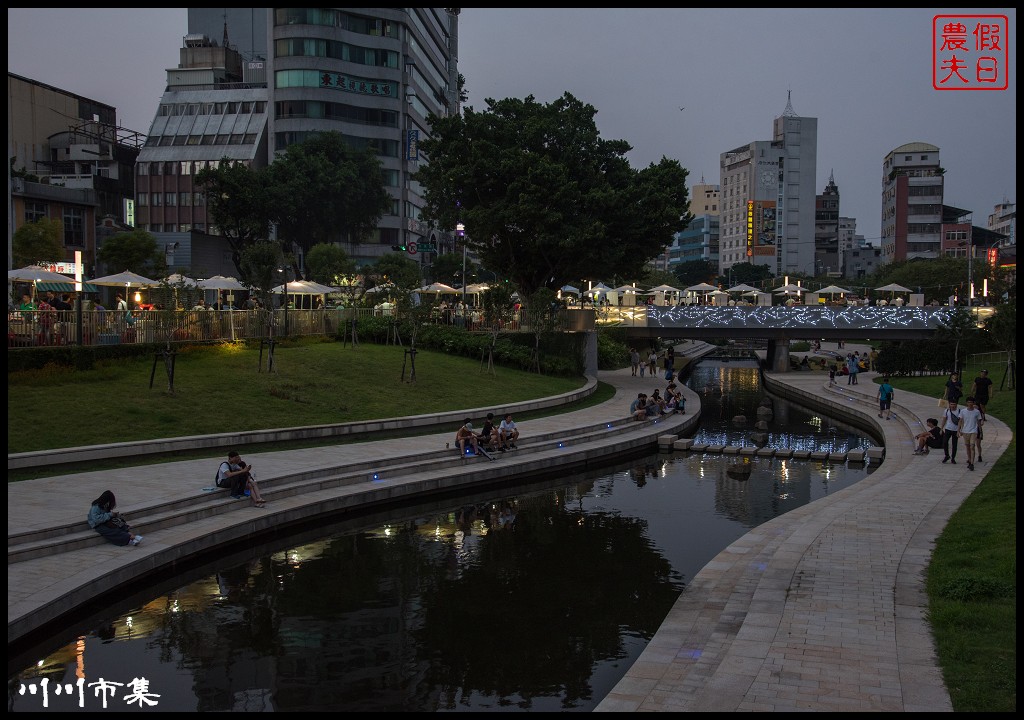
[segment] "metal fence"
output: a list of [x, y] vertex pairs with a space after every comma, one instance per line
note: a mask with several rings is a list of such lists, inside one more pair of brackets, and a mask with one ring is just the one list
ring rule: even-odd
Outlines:
[[[23, 310], [8, 311], [8, 348], [72, 345], [80, 344], [87, 346], [170, 342], [174, 343], [263, 339], [270, 337], [332, 335], [338, 333], [344, 323], [368, 317], [403, 319], [394, 309], [368, 308], [317, 309], [146, 311], [131, 312], [104, 310], [81, 311]], [[480, 311], [461, 312], [437, 310], [428, 314], [424, 320], [430, 324], [462, 327], [472, 331], [486, 332], [495, 329], [504, 332], [516, 332], [530, 329], [519, 312], [511, 313], [495, 326], [487, 322]], [[563, 311], [557, 314], [551, 329], [559, 331], [593, 329], [593, 311]]]

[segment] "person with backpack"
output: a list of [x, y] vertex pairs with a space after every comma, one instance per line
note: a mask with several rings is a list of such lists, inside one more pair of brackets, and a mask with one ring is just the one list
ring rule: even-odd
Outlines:
[[884, 377], [878, 389], [877, 398], [879, 402], [879, 410], [878, 417], [883, 418], [883, 413], [886, 420], [891, 420], [891, 405], [894, 394], [894, 387], [891, 385], [888, 377]]
[[252, 475], [252, 465], [244, 463], [238, 452], [233, 450], [228, 453], [228, 459], [220, 464], [216, 477], [216, 486], [223, 488], [230, 488], [232, 499], [243, 499], [247, 488], [249, 491], [251, 500], [253, 505], [260, 508], [265, 507], [265, 502], [260, 495], [256, 482]]
[[952, 464], [956, 464], [956, 458], [960, 426], [960, 411], [956, 400], [952, 400], [948, 402], [948, 407], [944, 410], [942, 420], [944, 456], [942, 463], [950, 462]]

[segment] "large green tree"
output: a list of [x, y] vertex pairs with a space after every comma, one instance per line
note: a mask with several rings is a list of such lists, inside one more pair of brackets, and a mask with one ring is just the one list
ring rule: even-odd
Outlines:
[[233, 262], [240, 276], [244, 275], [242, 261], [243, 251], [254, 244], [268, 239], [271, 225], [272, 210], [270, 205], [269, 178], [265, 169], [253, 170], [244, 163], [224, 158], [216, 168], [207, 168], [196, 174], [196, 184], [204, 191], [209, 217], [219, 233], [228, 243], [231, 249]]
[[278, 227], [278, 238], [290, 244], [295, 243], [308, 252], [314, 245], [339, 240], [361, 242], [369, 237], [391, 205], [391, 198], [385, 187], [385, 177], [380, 161], [370, 148], [359, 150], [352, 148], [338, 131], [315, 133], [304, 142], [293, 144], [269, 167], [272, 212]]
[[18, 268], [42, 262], [58, 262], [65, 259], [65, 250], [63, 242], [63, 223], [59, 220], [44, 217], [37, 221], [24, 224], [15, 231], [12, 240], [12, 259], [14, 267]]
[[338, 245], [326, 243], [321, 243], [312, 247], [305, 256], [308, 279], [331, 286], [337, 285], [341, 279], [353, 275], [356, 269], [355, 263], [344, 250]]
[[118, 233], [106, 239], [97, 253], [97, 259], [107, 270], [106, 274], [114, 274], [127, 270], [151, 278], [163, 277], [166, 269], [166, 262], [163, 253], [159, 251], [155, 237], [146, 230], [137, 229], [132, 231]]
[[699, 259], [682, 262], [671, 269], [675, 277], [675, 283], [684, 288], [702, 283], [714, 283], [718, 273], [718, 268], [717, 264], [705, 259]]
[[534, 98], [489, 100], [484, 113], [467, 108], [463, 114], [442, 118], [431, 116], [431, 136], [420, 144], [430, 161], [415, 175], [425, 189], [424, 217], [450, 229], [463, 222], [470, 247], [478, 254], [484, 266], [511, 280], [525, 299], [543, 288], [556, 289], [572, 279], [639, 275], [646, 261], [658, 255], [688, 223], [686, 172], [677, 161], [667, 159], [636, 172], [624, 157], [631, 148], [625, 140], [601, 140], [594, 120], [597, 110], [567, 93], [550, 104], [539, 104]]

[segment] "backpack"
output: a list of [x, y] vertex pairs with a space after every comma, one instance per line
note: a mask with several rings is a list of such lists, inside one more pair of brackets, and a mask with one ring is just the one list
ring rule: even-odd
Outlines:
[[227, 470], [230, 471], [230, 465], [225, 461], [218, 466], [218, 470], [215, 474], [215, 484], [217, 487], [228, 488], [232, 486], [233, 482], [232, 478], [226, 478], [223, 480], [220, 479], [221, 470], [222, 466], [227, 466]]

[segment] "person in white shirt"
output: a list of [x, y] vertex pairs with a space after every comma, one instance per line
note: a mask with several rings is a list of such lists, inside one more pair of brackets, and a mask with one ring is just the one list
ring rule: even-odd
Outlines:
[[948, 401], [948, 406], [943, 412], [941, 423], [943, 432], [944, 457], [941, 463], [951, 462], [951, 464], [956, 464], [956, 458], [959, 434], [960, 409], [956, 400]]
[[499, 437], [502, 448], [507, 447], [516, 448], [515, 444], [520, 434], [514, 421], [510, 413], [505, 415], [499, 426]]
[[975, 443], [983, 422], [980, 411], [976, 405], [974, 396], [966, 398], [966, 408], [961, 411], [958, 426], [958, 434], [964, 441], [967, 453], [968, 465], [968, 470], [974, 470]]

